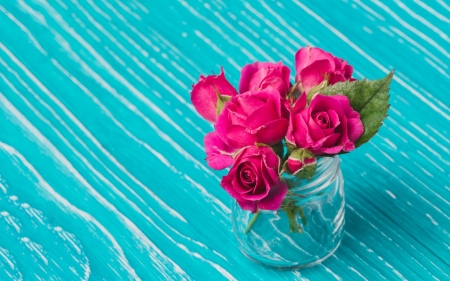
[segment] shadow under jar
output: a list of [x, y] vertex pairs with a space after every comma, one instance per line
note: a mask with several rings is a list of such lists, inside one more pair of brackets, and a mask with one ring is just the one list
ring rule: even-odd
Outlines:
[[249, 258], [265, 265], [281, 269], [293, 269], [313, 266], [320, 263], [333, 254], [341, 242], [343, 235], [345, 205], [344, 194], [344, 182], [340, 167], [339, 156], [333, 157], [323, 157], [318, 160], [317, 170], [313, 178], [309, 180], [302, 180], [290, 175], [283, 175], [283, 180], [288, 184], [289, 190], [279, 210], [275, 211], [261, 211], [257, 214], [242, 210], [234, 199], [232, 203], [232, 218], [233, 230], [236, 236], [240, 250]]

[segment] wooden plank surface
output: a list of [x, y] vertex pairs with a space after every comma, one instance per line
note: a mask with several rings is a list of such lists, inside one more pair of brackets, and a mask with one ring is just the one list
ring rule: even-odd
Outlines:
[[[227, 280], [450, 280], [450, 5], [447, 1], [269, 1], [92, 1], [94, 0], [0, 1], [0, 280]], [[189, 92], [201, 73], [218, 73], [221, 65], [232, 84], [237, 85], [240, 67], [254, 61], [282, 61], [292, 68], [295, 50], [304, 45], [318, 46], [348, 60], [355, 67], [355, 77], [382, 78], [392, 67], [397, 71], [391, 92], [391, 108], [384, 126], [373, 140], [342, 159], [347, 204], [345, 234], [341, 247], [322, 265], [298, 271], [276, 271], [251, 262], [239, 252], [231, 229], [229, 197], [218, 185], [223, 173], [210, 170], [204, 161], [203, 136], [213, 128], [197, 114], [190, 103]]]

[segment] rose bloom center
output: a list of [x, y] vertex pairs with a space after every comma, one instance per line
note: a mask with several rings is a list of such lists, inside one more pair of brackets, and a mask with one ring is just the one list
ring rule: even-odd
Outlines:
[[244, 184], [245, 184], [250, 187], [254, 187], [254, 186], [256, 183], [255, 179], [256, 177], [252, 169], [248, 168], [243, 168], [241, 172], [241, 178]]
[[313, 119], [318, 126], [323, 129], [325, 128], [329, 128], [330, 126], [330, 122], [328, 114], [324, 112], [319, 112], [313, 116]]

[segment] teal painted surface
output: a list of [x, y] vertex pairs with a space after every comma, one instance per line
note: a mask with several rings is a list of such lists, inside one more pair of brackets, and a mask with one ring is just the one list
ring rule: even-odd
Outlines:
[[[0, 1], [0, 280], [87, 280], [206, 280], [342, 280], [450, 280], [450, 119], [449, 76], [450, 54], [450, 4], [445, 1], [370, 2], [348, 1], [241, 2], [233, 1], [51, 1]], [[281, 60], [292, 68], [294, 51], [307, 44], [318, 46], [346, 59], [355, 67], [356, 77], [381, 78], [393, 67], [397, 70], [391, 93], [392, 106], [384, 126], [371, 143], [342, 158], [342, 168], [346, 183], [346, 231], [341, 247], [322, 265], [299, 271], [277, 271], [252, 263], [239, 252], [231, 230], [229, 196], [218, 186], [221, 175], [208, 169], [203, 160], [202, 138], [213, 128], [193, 111], [188, 92], [200, 73], [217, 73], [222, 65], [230, 81], [237, 86], [240, 66], [255, 60]]]

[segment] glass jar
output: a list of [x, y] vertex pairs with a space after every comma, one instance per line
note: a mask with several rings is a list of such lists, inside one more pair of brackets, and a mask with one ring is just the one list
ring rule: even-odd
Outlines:
[[288, 184], [289, 189], [281, 208], [276, 211], [261, 211], [257, 214], [242, 210], [234, 199], [232, 203], [232, 218], [233, 230], [236, 236], [240, 250], [249, 258], [265, 265], [282, 269], [291, 269], [313, 266], [320, 263], [333, 254], [341, 242], [343, 235], [345, 205], [344, 194], [344, 182], [340, 167], [339, 156], [333, 157], [324, 157], [318, 160], [317, 170], [313, 178], [309, 180], [302, 180], [292, 176], [283, 176], [284, 181]]

